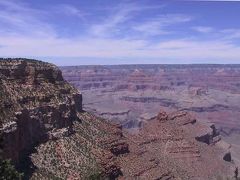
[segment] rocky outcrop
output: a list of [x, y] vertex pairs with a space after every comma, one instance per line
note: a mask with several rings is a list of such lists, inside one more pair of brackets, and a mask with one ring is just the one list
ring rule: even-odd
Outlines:
[[2, 61], [1, 59], [1, 64], [0, 68], [1, 70], [1, 74], [7, 78], [8, 80], [12, 80], [20, 82], [26, 84], [38, 84], [44, 82], [54, 83], [59, 81], [59, 82], [63, 81], [63, 78], [61, 72], [56, 66], [39, 61], [19, 59], [3, 59]]
[[190, 95], [195, 96], [206, 96], [208, 92], [208, 89], [203, 87], [191, 87], [191, 85], [188, 89]]
[[231, 162], [232, 160], [231, 154], [232, 153], [228, 152], [223, 156], [223, 160], [228, 161], [226, 162]]
[[72, 125], [73, 121], [78, 120], [77, 113], [82, 111], [82, 99], [80, 93], [65, 82], [62, 77], [61, 72], [56, 66], [43, 62], [31, 60], [0, 60], [0, 73], [3, 78], [1, 80], [1, 85], [3, 90], [2, 94], [6, 93], [1, 102], [1, 121], [3, 125], [2, 131], [4, 139], [4, 156], [7, 158], [11, 158], [14, 163], [18, 164], [23, 155], [32, 150], [32, 147], [38, 143], [48, 140], [51, 132], [59, 131], [59, 129], [65, 128], [65, 134], [71, 133]]
[[162, 98], [162, 99], [154, 97], [135, 97], [123, 96], [120, 100], [129, 102], [140, 103], [158, 103], [165, 107], [177, 107], [177, 103], [172, 101], [169, 99]]
[[[122, 169], [123, 176], [127, 179], [196, 179], [216, 179], [219, 177], [227, 178], [228, 177], [232, 177], [234, 173], [234, 165], [223, 160], [222, 154], [225, 150], [216, 144], [211, 146], [205, 144], [196, 140], [195, 137], [198, 133], [198, 129], [208, 129], [208, 126], [202, 125], [192, 116], [186, 112], [180, 111], [168, 113], [161, 111], [156, 117], [143, 125], [138, 134], [132, 135], [126, 135], [129, 140], [129, 152], [128, 156], [122, 156], [120, 162]], [[222, 155], [222, 159], [218, 157]]]
[[188, 113], [185, 111], [176, 111], [178, 112], [171, 113], [169, 117], [169, 120], [175, 121], [178, 125], [183, 126], [181, 125], [194, 124], [196, 123], [196, 119]]
[[197, 136], [194, 138], [198, 141], [208, 144], [208, 145], [213, 144], [221, 140], [220, 134], [219, 133], [216, 129], [215, 125], [213, 124], [208, 128], [206, 128], [200, 131], [199, 132]]
[[0, 88], [1, 92], [0, 105], [1, 138], [3, 139], [3, 158], [10, 158], [17, 168], [25, 172], [26, 178], [43, 179], [47, 177], [70, 178], [80, 179], [89, 177], [89, 172], [102, 174], [102, 176], [111, 177], [118, 177], [121, 173], [120, 167], [115, 162], [116, 156], [123, 154], [128, 152], [128, 146], [122, 137], [121, 128], [117, 126], [111, 125], [92, 115], [87, 113], [82, 110], [82, 97], [81, 93], [66, 82], [63, 78], [59, 69], [54, 65], [40, 61], [23, 59], [2, 59], [0, 62]]
[[158, 113], [157, 118], [160, 122], [164, 122], [168, 120], [168, 114], [164, 111], [162, 111]]

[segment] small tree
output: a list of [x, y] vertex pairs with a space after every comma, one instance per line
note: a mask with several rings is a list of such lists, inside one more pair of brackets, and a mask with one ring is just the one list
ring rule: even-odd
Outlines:
[[10, 160], [0, 160], [0, 180], [21, 180], [22, 178], [22, 174], [18, 173], [18, 171], [16, 171], [14, 167], [11, 163]]
[[238, 168], [237, 166], [234, 172], [234, 176], [236, 180], [238, 180], [238, 175], [239, 171], [238, 173]]
[[23, 175], [19, 173], [19, 172], [15, 170], [14, 166], [11, 164], [10, 160], [4, 160], [2, 156], [3, 142], [2, 134], [0, 134], [0, 180], [18, 180], [22, 179], [22, 177]]
[[94, 171], [90, 173], [87, 178], [89, 180], [103, 180], [103, 178], [100, 172], [98, 171]]

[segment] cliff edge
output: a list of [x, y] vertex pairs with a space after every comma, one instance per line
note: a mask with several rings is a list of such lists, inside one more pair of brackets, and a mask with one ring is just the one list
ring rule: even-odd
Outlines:
[[[0, 123], [1, 138], [3, 139], [3, 157], [12, 160], [16, 167], [25, 173], [26, 178], [32, 178], [41, 179], [45, 177], [56, 177], [65, 179], [71, 177], [79, 179], [85, 178], [93, 173], [98, 173], [105, 176], [114, 177], [119, 175], [120, 171], [118, 166], [114, 164], [114, 159], [110, 161], [110, 159], [117, 155], [121, 150], [126, 151], [128, 146], [121, 141], [121, 131], [119, 127], [104, 122], [100, 119], [82, 110], [82, 97], [81, 93], [66, 82], [63, 78], [60, 70], [54, 65], [40, 61], [24, 59], [1, 59], [0, 62]], [[122, 147], [117, 147], [119, 143]]]

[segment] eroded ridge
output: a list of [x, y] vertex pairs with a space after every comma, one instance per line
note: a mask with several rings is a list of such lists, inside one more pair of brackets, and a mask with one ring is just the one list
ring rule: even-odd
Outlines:
[[[167, 114], [166, 112], [161, 111], [155, 118], [145, 123], [138, 133], [134, 135], [127, 135], [130, 153], [122, 158], [121, 162], [123, 169], [123, 175], [128, 178], [153, 179], [212, 179], [232, 177], [235, 166], [232, 162], [227, 162], [223, 160], [224, 154], [229, 150], [226, 146], [225, 148], [220, 144], [221, 140], [213, 141], [214, 137], [219, 136], [213, 133], [214, 130], [210, 127], [202, 124], [189, 114], [183, 111], [179, 111]], [[208, 143], [203, 142], [196, 139], [201, 133], [203, 136], [203, 132], [210, 135], [206, 137], [209, 137]]]

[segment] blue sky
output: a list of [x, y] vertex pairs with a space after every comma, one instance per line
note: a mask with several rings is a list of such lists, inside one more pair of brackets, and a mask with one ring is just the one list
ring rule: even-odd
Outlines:
[[51, 62], [60, 65], [105, 64], [158, 64], [221, 63], [240, 63], [240, 2], [234, 1], [179, 1], [143, 0], [93, 0], [89, 1], [83, 0], [0, 0], [0, 57], [22, 57], [35, 58]]

